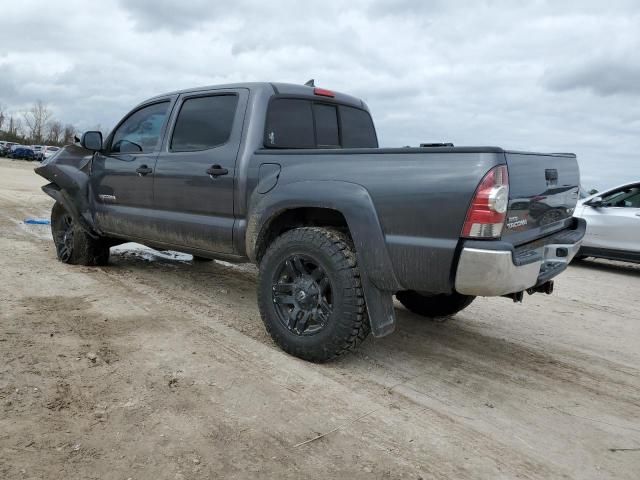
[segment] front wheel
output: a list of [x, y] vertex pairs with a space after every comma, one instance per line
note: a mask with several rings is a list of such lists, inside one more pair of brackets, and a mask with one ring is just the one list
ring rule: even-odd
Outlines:
[[109, 257], [109, 244], [103, 239], [95, 239], [90, 236], [77, 224], [73, 218], [61, 204], [56, 202], [52, 208], [51, 219], [51, 225], [54, 242], [56, 247], [57, 257], [61, 262], [71, 264], [90, 266], [107, 265]]
[[281, 235], [269, 246], [260, 264], [258, 291], [258, 300], [261, 316], [267, 330], [275, 342], [286, 352], [306, 360], [317, 362], [325, 362], [355, 348], [368, 334], [370, 329], [356, 256], [349, 238], [337, 231], [314, 227], [293, 229]]
[[442, 321], [469, 306], [475, 298], [475, 296], [464, 295], [454, 292], [451, 294], [440, 294], [432, 295], [422, 294], [415, 291], [409, 290], [396, 293], [397, 300], [410, 311], [419, 315]]

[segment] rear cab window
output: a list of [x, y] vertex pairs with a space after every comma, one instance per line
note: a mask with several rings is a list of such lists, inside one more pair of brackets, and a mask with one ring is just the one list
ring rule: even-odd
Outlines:
[[341, 127], [344, 148], [369, 148], [373, 146], [377, 147], [377, 140], [374, 126], [370, 115], [366, 111], [352, 107], [341, 105], [339, 109], [340, 113]]
[[338, 148], [377, 148], [378, 144], [374, 125], [369, 113], [365, 110], [337, 103], [331, 103], [305, 98], [289, 98], [275, 97], [271, 100], [267, 113], [264, 140], [264, 147], [269, 148], [293, 149]]
[[321, 104], [317, 103], [313, 105], [315, 123], [316, 137], [316, 145], [319, 147], [324, 147], [339, 148], [340, 144], [337, 109], [335, 105]]
[[272, 148], [316, 148], [315, 139], [312, 108], [311, 101], [292, 99], [276, 99], [271, 102], [268, 109], [265, 145]]

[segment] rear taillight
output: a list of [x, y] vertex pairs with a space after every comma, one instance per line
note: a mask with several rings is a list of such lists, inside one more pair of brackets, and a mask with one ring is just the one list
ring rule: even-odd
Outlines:
[[499, 165], [488, 172], [482, 180], [476, 191], [468, 211], [462, 231], [462, 236], [468, 238], [497, 238], [501, 235], [507, 211], [509, 194], [508, 173], [506, 165]]

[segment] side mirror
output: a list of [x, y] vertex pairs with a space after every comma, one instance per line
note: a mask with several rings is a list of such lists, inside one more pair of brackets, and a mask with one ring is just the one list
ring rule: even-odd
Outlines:
[[602, 206], [603, 204], [603, 198], [599, 196], [597, 196], [586, 202], [584, 203], [587, 205], [591, 207], [597, 208]]
[[89, 150], [96, 151], [100, 151], [102, 148], [102, 133], [98, 131], [88, 131], [83, 134], [80, 142], [83, 147]]

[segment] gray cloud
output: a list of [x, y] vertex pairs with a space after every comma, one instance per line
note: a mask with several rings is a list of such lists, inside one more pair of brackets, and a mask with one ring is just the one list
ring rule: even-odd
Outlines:
[[631, 63], [630, 59], [619, 60], [607, 59], [597, 59], [585, 64], [562, 68], [558, 71], [548, 73], [544, 79], [545, 85], [552, 90], [561, 92], [576, 89], [587, 89], [598, 95], [606, 96], [620, 94], [640, 95], [640, 63]]
[[167, 29], [177, 33], [183, 32], [214, 19], [228, 12], [227, 7], [220, 2], [205, 0], [187, 0], [183, 1], [163, 0], [120, 0], [119, 4], [122, 9], [128, 13], [130, 19], [140, 28], [145, 31], [153, 31], [161, 29]]
[[44, 15], [41, 1], [25, 0], [3, 12], [3, 41], [0, 47], [0, 102], [17, 115], [36, 99], [46, 101], [58, 117], [84, 128], [98, 124], [110, 128], [136, 103], [155, 94], [191, 86], [255, 80], [302, 82], [314, 77], [320, 85], [360, 96], [370, 105], [383, 146], [415, 145], [423, 141], [452, 141], [457, 144], [492, 144], [509, 148], [577, 152], [586, 185], [602, 187], [640, 176], [635, 153], [640, 150], [640, 104], [637, 100], [640, 58], [640, 8], [636, 1], [609, 1], [606, 6], [594, 0], [516, 2], [504, 0], [457, 2], [409, 0], [394, 2], [379, 0], [325, 0], [321, 5], [291, 0], [215, 2], [203, 0], [111, 0], [89, 3], [79, 0], [64, 0]]

